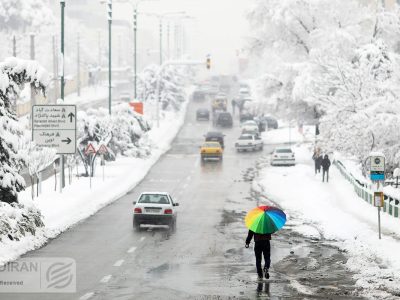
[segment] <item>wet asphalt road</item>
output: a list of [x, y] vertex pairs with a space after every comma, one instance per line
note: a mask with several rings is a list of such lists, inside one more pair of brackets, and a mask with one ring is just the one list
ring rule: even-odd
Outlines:
[[[185, 124], [168, 153], [162, 157], [140, 184], [125, 196], [64, 233], [39, 250], [29, 253], [26, 257], [71, 257], [77, 261], [77, 294], [0, 294], [0, 299], [195, 299], [315, 299], [355, 299], [357, 294], [351, 275], [344, 267], [346, 257], [328, 240], [306, 238], [294, 233], [291, 228], [296, 225], [296, 220], [290, 220], [284, 230], [275, 235], [272, 243], [272, 254], [271, 283], [256, 283], [253, 249], [244, 249], [244, 240], [247, 232], [242, 221], [247, 210], [266, 200], [250, 188], [259, 167], [268, 164], [268, 153], [273, 149], [266, 146], [262, 152], [236, 153], [233, 145], [240, 132], [236, 118], [234, 129], [223, 129], [226, 135], [224, 159], [222, 163], [214, 162], [200, 163], [199, 148], [205, 133], [212, 127], [211, 122], [195, 122], [195, 110], [199, 107], [208, 107], [208, 103], [192, 103], [189, 107]], [[179, 205], [176, 233], [172, 233], [166, 228], [148, 228], [136, 233], [132, 226], [132, 203], [142, 191], [169, 191]]]

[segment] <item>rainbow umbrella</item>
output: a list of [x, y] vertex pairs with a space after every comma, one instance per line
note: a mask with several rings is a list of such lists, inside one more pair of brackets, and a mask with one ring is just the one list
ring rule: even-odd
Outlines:
[[284, 226], [286, 222], [286, 217], [285, 213], [281, 210], [275, 207], [267, 206], [260, 206], [256, 208], [249, 211], [245, 218], [245, 224], [248, 229], [256, 233], [261, 234], [270, 234], [276, 232]]

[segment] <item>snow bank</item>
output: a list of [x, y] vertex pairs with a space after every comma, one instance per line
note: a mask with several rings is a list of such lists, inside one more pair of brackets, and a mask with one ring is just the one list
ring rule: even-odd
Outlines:
[[[302, 130], [297, 127], [293, 127], [285, 126], [285, 127], [273, 130], [266, 131], [262, 133], [262, 138], [265, 144], [277, 144], [292, 143], [296, 143], [312, 141], [315, 137], [315, 126], [303, 126]], [[281, 121], [279, 121], [279, 124], [285, 124]]]
[[376, 297], [384, 297], [389, 295], [385, 292], [394, 293], [400, 293], [400, 256], [396, 254], [400, 252], [400, 220], [383, 215], [382, 220], [382, 240], [378, 240], [377, 215], [377, 209], [371, 206], [362, 200], [355, 194], [352, 186], [343, 178], [335, 167], [331, 168], [330, 183], [322, 183], [320, 174], [315, 175], [312, 163], [310, 150], [304, 146], [294, 147], [296, 153], [297, 165], [291, 168], [283, 167], [266, 168], [260, 172], [260, 177], [254, 184], [256, 188], [261, 188], [267, 197], [278, 203], [287, 212], [289, 220], [292, 213], [304, 220], [299, 231], [312, 235], [312, 230], [302, 225], [313, 225], [318, 228], [325, 239], [331, 240], [341, 248], [348, 252], [349, 258], [347, 264], [348, 268], [357, 273], [356, 277], [358, 285], [370, 292], [369, 296]]

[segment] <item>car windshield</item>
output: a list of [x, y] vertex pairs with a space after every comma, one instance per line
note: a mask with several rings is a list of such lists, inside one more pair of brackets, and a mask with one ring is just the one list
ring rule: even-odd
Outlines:
[[275, 152], [278, 153], [292, 153], [292, 150], [287, 148], [282, 148], [284, 149], [276, 149]]
[[214, 142], [212, 143], [206, 143], [202, 146], [204, 147], [207, 148], [214, 148], [218, 147], [219, 149], [220, 145], [218, 142]]
[[239, 137], [239, 140], [252, 140], [252, 136], [248, 135], [243, 135]]
[[138, 202], [138, 203], [157, 204], [170, 204], [170, 202], [169, 197], [165, 194], [142, 194]]

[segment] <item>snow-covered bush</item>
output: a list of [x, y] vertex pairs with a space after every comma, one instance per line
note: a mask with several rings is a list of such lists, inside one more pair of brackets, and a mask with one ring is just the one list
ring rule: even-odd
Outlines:
[[140, 157], [148, 155], [150, 150], [148, 145], [143, 143], [142, 138], [145, 132], [149, 131], [150, 127], [146, 120], [141, 115], [136, 113], [126, 104], [121, 104], [113, 107], [113, 112], [111, 118], [107, 110], [102, 108], [98, 109], [92, 109], [85, 112], [78, 112], [78, 128], [79, 142], [80, 146], [84, 148], [89, 142], [98, 145], [102, 143], [107, 143], [109, 148], [113, 151], [115, 155], [120, 154], [128, 156]]
[[45, 87], [48, 83], [48, 77], [45, 71], [36, 62], [21, 60], [14, 58], [9, 58], [0, 64], [0, 201], [13, 202], [17, 200], [17, 193], [25, 188], [25, 184], [24, 180], [18, 173], [24, 163], [24, 158], [18, 152], [18, 139], [24, 134], [12, 108], [10, 99], [17, 96], [23, 87], [25, 83], [32, 83], [38, 90], [45, 91]]
[[28, 235], [35, 235], [37, 228], [43, 227], [44, 225], [41, 213], [36, 209], [34, 205], [30, 205], [18, 203], [10, 203], [0, 202], [0, 242], [3, 243], [7, 241], [18, 241]]
[[[161, 74], [160, 89], [160, 100], [162, 103], [162, 109], [166, 110], [169, 109], [179, 110], [186, 97], [185, 88], [187, 81], [192, 75], [191, 71], [186, 67], [169, 66], [165, 68]], [[157, 65], [150, 65], [143, 70], [142, 74], [139, 75], [138, 98], [145, 102], [156, 101], [156, 88], [158, 72], [160, 67]]]

